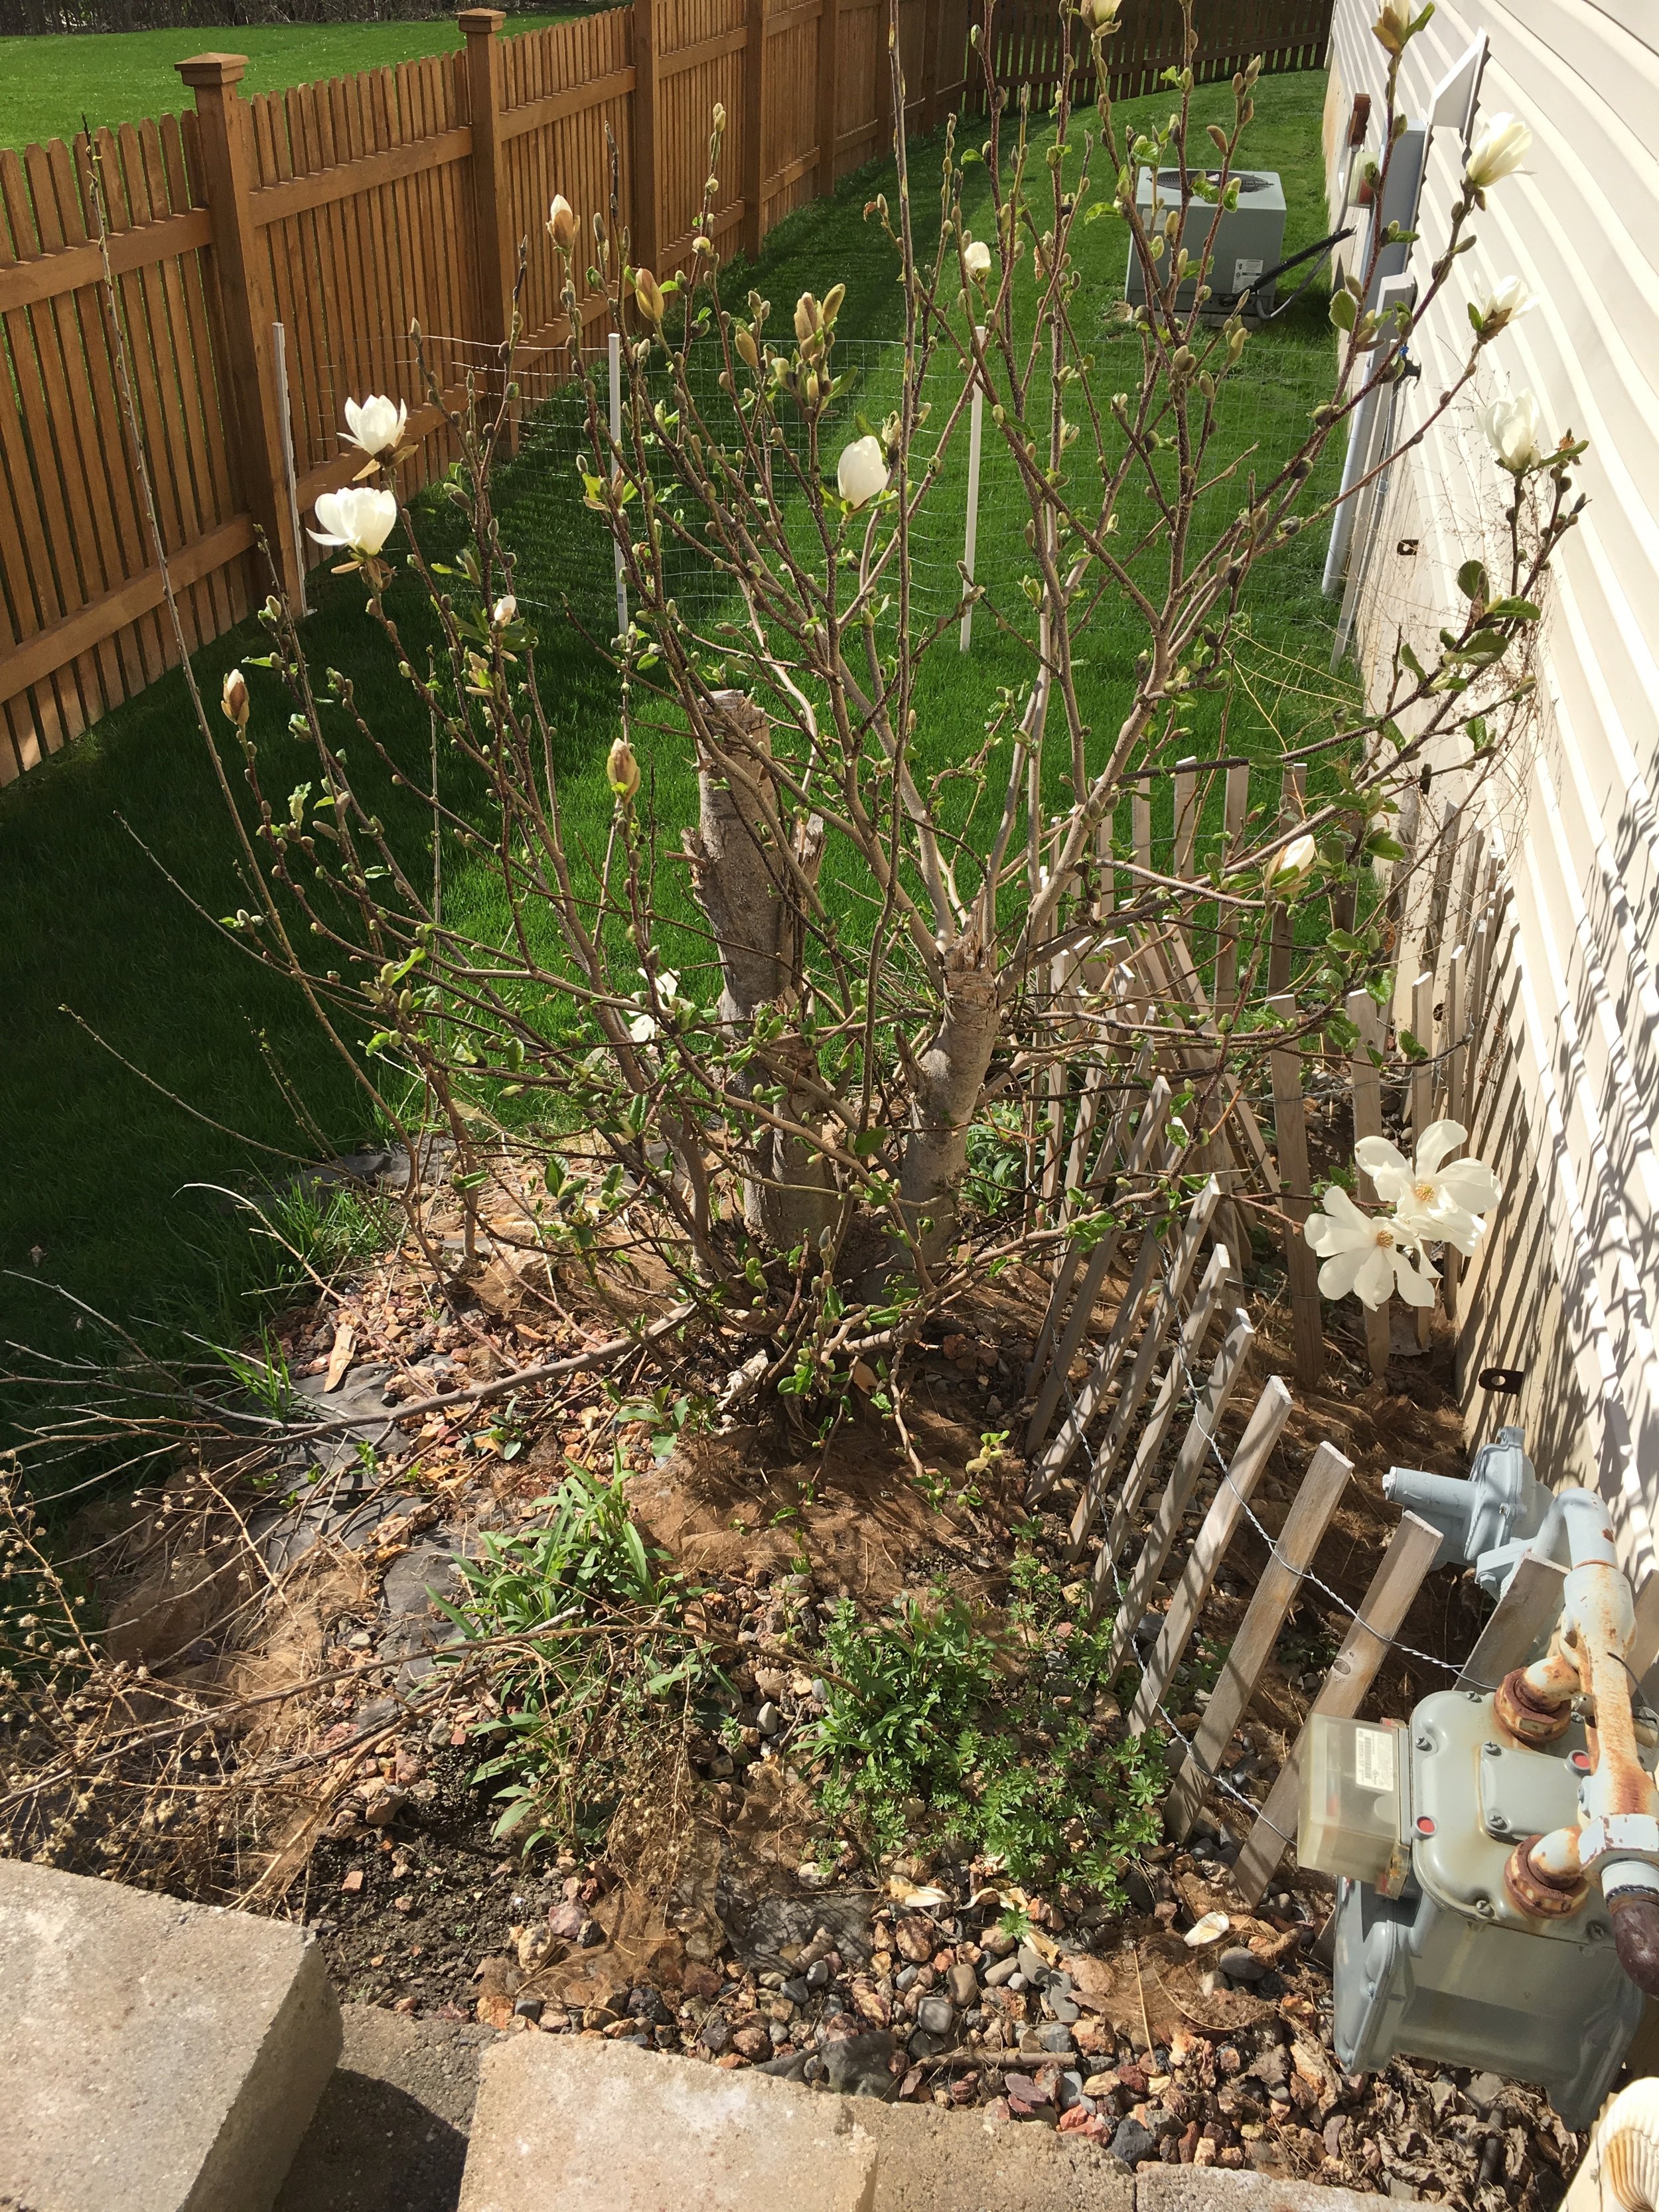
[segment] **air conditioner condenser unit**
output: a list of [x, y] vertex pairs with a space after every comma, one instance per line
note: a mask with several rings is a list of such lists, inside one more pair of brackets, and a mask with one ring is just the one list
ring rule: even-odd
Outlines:
[[[1236, 175], [1239, 187], [1237, 208], [1218, 210], [1215, 199], [1192, 196], [1188, 202], [1181, 237], [1195, 270], [1213, 225], [1217, 226], [1206, 279], [1211, 291], [1205, 312], [1225, 316], [1241, 299], [1247, 317], [1270, 313], [1274, 302], [1277, 269], [1284, 258], [1285, 200], [1278, 173], [1246, 171]], [[1155, 173], [1148, 167], [1139, 171], [1136, 203], [1142, 224], [1149, 233], [1160, 234], [1170, 215], [1180, 210], [1183, 173], [1176, 168], [1164, 169]], [[1131, 304], [1145, 304], [1146, 293], [1140, 258], [1130, 243], [1125, 291]], [[1195, 272], [1178, 289], [1177, 306], [1190, 308], [1198, 282]], [[1216, 186], [1217, 172], [1204, 179], [1210, 190]], [[1170, 265], [1166, 258], [1157, 265], [1164, 271]]]

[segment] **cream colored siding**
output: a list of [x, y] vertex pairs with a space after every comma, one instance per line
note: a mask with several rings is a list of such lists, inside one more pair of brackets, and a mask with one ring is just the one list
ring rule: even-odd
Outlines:
[[[1528, 1367], [1522, 1411], [1547, 1476], [1599, 1480], [1638, 1565], [1653, 1561], [1651, 1523], [1659, 1517], [1659, 1163], [1654, 1140], [1659, 1079], [1659, 9], [1577, 0], [1443, 1], [1402, 66], [1402, 102], [1413, 118], [1479, 33], [1490, 40], [1479, 115], [1512, 110], [1535, 134], [1525, 173], [1498, 185], [1476, 224], [1479, 239], [1416, 337], [1424, 373], [1410, 403], [1419, 419], [1468, 352], [1468, 298], [1515, 271], [1541, 301], [1482, 358], [1479, 397], [1530, 385], [1552, 434], [1569, 428], [1591, 444], [1580, 478], [1591, 502], [1552, 580], [1539, 659], [1539, 714], [1509, 780], [1477, 798], [1511, 891], [1497, 994], [1503, 1017], [1480, 1099], [1478, 1140], [1510, 1185], [1490, 1247], [1464, 1291], [1466, 1399], [1472, 1433], [1486, 1434], [1513, 1409], [1478, 1389], [1474, 1371], [1489, 1361]], [[1358, 613], [1357, 650], [1376, 684], [1400, 628], [1432, 631], [1455, 601], [1455, 569], [1469, 553], [1494, 548], [1503, 487], [1468, 403], [1455, 408], [1397, 473]], [[1336, 0], [1326, 147], [1334, 203], [1340, 191], [1341, 131], [1356, 91], [1383, 106], [1385, 56], [1370, 32], [1374, 6]], [[1414, 273], [1421, 288], [1460, 182], [1462, 146], [1455, 130], [1439, 128], [1431, 146]], [[1414, 558], [1394, 549], [1415, 536]]]

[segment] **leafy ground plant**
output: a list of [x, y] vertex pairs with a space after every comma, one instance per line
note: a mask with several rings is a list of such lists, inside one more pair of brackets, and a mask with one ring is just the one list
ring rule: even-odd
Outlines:
[[1116, 1905], [1127, 1863], [1158, 1839], [1156, 1809], [1165, 1785], [1160, 1736], [1113, 1741], [1108, 1729], [1118, 1709], [1107, 1698], [1107, 1638], [1071, 1623], [1066, 1589], [1030, 1547], [1021, 1545], [1013, 1570], [1014, 1593], [1004, 1625], [994, 1631], [962, 1596], [939, 1584], [925, 1599], [902, 1598], [891, 1620], [861, 1626], [851, 1604], [842, 1604], [825, 1632], [827, 1701], [816, 1742], [826, 1768], [820, 1799], [826, 1818], [860, 1827], [879, 1850], [905, 1841], [954, 1843], [1000, 1860], [1017, 1879], [1047, 1880], [1063, 1863], [1071, 1880]]
[[436, 1601], [461, 1632], [458, 1659], [495, 1640], [511, 1640], [514, 1656], [495, 1684], [500, 1716], [477, 1723], [475, 1732], [496, 1745], [471, 1777], [475, 1785], [495, 1784], [496, 1838], [512, 1838], [527, 1855], [540, 1844], [602, 1841], [640, 1755], [659, 1756], [665, 1718], [678, 1702], [683, 1712], [702, 1678], [705, 1664], [678, 1613], [686, 1591], [681, 1577], [665, 1573], [627, 1511], [620, 1464], [608, 1478], [574, 1468], [555, 1493], [536, 1503], [545, 1523], [516, 1534], [486, 1534], [477, 1559], [459, 1564], [465, 1589], [458, 1603]]

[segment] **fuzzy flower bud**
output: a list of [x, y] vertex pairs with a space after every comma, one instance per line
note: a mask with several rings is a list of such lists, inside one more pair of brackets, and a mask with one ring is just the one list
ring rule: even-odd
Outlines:
[[568, 253], [574, 247], [577, 235], [577, 223], [574, 210], [563, 194], [556, 194], [551, 201], [546, 228], [556, 249]]
[[239, 730], [246, 728], [251, 711], [251, 702], [246, 680], [240, 669], [233, 667], [224, 678], [222, 693], [222, 710]]
[[661, 288], [651, 270], [641, 268], [635, 270], [634, 282], [636, 301], [642, 314], [653, 325], [661, 325], [665, 304]]
[[640, 767], [632, 748], [626, 738], [619, 736], [612, 744], [607, 758], [606, 771], [608, 781], [617, 799], [624, 805], [631, 801], [640, 787], [641, 777]]

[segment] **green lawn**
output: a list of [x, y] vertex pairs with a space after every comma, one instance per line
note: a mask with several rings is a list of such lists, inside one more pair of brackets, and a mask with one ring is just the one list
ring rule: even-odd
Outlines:
[[[272, 1268], [270, 1256], [199, 1183], [242, 1183], [281, 1164], [241, 1139], [312, 1153], [283, 1096], [290, 1085], [331, 1144], [347, 1146], [371, 1133], [373, 1111], [291, 994], [227, 945], [164, 880], [163, 867], [212, 915], [241, 903], [220, 799], [175, 674], [0, 795], [0, 1005], [7, 1008], [8, 1050], [0, 1057], [0, 1127], [7, 1130], [8, 1173], [0, 1179], [0, 1336], [66, 1342], [69, 1313], [47, 1286], [56, 1283], [120, 1317], [243, 1334]], [[615, 726], [612, 677], [554, 611], [565, 591], [597, 614], [608, 595], [610, 551], [574, 498], [574, 437], [556, 404], [499, 486], [505, 531], [520, 557], [520, 600], [539, 613], [541, 689], [558, 721], [558, 765], [574, 842], [599, 848], [611, 808], [602, 766]], [[870, 365], [866, 410], [878, 415], [902, 313], [888, 246], [860, 210], [884, 178], [875, 168], [778, 228], [754, 269], [732, 272], [779, 304], [846, 282], [841, 333]], [[1252, 340], [1228, 437], [1281, 450], [1299, 439], [1332, 358], [1323, 290], [1317, 285], [1290, 316]], [[361, 587], [319, 571], [308, 639], [314, 664], [349, 669], [368, 718], [424, 765], [428, 734], [363, 614]], [[1249, 159], [1283, 173], [1291, 209], [1288, 251], [1323, 233], [1319, 153], [1322, 75], [1264, 80]], [[939, 759], [975, 743], [996, 686], [1024, 679], [1030, 665], [981, 612], [971, 655], [941, 650], [926, 670], [918, 703], [927, 741]], [[1317, 592], [1322, 532], [1313, 532], [1255, 611], [1266, 651], [1284, 652], [1316, 693], [1328, 685], [1329, 611]], [[1121, 620], [1103, 617], [1090, 636], [1091, 715], [1104, 734], [1125, 698], [1135, 641]], [[273, 796], [311, 773], [274, 678], [255, 672], [256, 723]], [[980, 578], [1009, 599], [1024, 558], [989, 443]], [[675, 846], [694, 791], [685, 750], [665, 735], [650, 760], [664, 847]], [[1123, 231], [1106, 222], [1081, 233], [1101, 309], [1121, 279]], [[488, 877], [451, 876], [447, 911], [500, 933]], [[931, 546], [940, 592], [959, 544], [962, 500], [952, 477]], [[203, 690], [216, 699], [223, 669], [259, 648], [247, 628], [198, 657]], [[408, 793], [384, 788], [371, 799], [414, 851], [424, 829]], [[1231, 724], [1229, 742], [1267, 755], [1278, 744], [1261, 712]], [[64, 1009], [71, 1009], [152, 1079], [143, 1083], [94, 1044]], [[414, 592], [403, 580], [394, 588], [400, 620], [418, 628]], [[1200, 96], [1200, 121], [1224, 112], [1224, 88]], [[429, 507], [419, 526], [437, 543], [443, 520]], [[918, 176], [931, 170], [931, 149], [914, 149]], [[1102, 381], [1120, 340], [1103, 339]], [[223, 1127], [192, 1120], [168, 1091]], [[1214, 733], [1199, 720], [1194, 750]]]
[[[264, 93], [453, 50], [461, 41], [452, 17], [426, 21], [251, 26], [228, 25], [131, 33], [0, 38], [0, 148], [21, 148], [54, 137], [70, 138], [87, 119], [94, 129], [169, 113], [192, 104], [176, 71], [177, 63], [204, 52], [228, 51], [246, 55], [249, 65], [242, 83], [246, 94]], [[509, 17], [505, 33], [511, 36], [587, 12], [579, 6]]]

